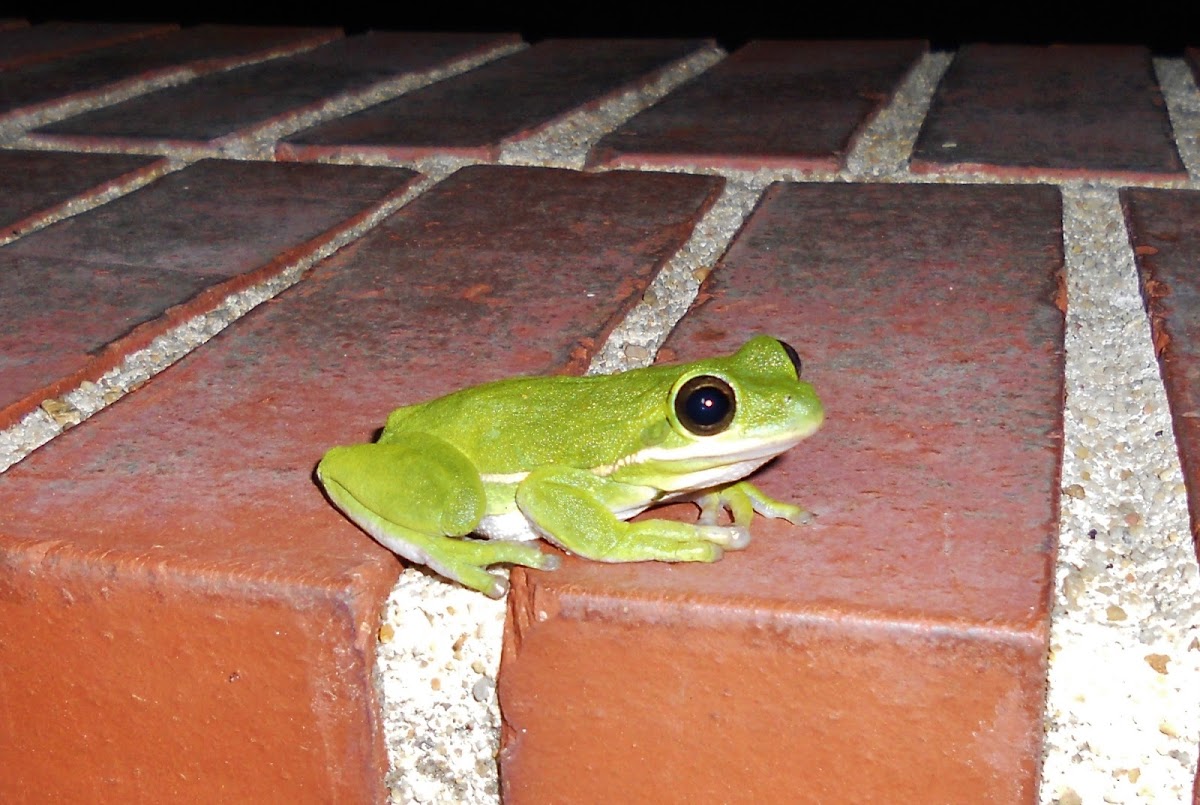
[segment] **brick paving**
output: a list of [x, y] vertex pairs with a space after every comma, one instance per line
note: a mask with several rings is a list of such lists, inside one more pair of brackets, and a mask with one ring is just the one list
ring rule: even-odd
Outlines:
[[315, 46], [338, 37], [338, 32], [331, 30], [218, 26], [199, 26], [185, 30], [172, 31], [138, 41], [119, 43], [93, 50], [80, 51], [62, 58], [55, 58], [0, 73], [0, 123], [30, 118], [36, 113], [69, 100], [80, 102], [123, 88], [128, 89], [132, 82], [172, 79], [181, 80], [197, 73], [212, 71]]
[[[753, 43], [643, 112], [582, 142], [587, 164], [696, 168], [729, 176], [624, 170], [592, 172], [484, 163], [451, 172], [449, 160], [496, 161], [503, 147], [634, 90], [712, 43], [702, 40], [550, 40], [507, 55], [513, 36], [374, 34], [346, 39], [327, 29], [54, 25], [0, 28], [0, 197], [1, 427], [32, 421], [157, 337], [295, 265], [319, 260], [295, 284], [123, 399], [54, 439], [0, 475], [0, 674], [10, 717], [0, 721], [4, 797], [319, 799], [382, 801], [387, 764], [371, 667], [380, 609], [402, 565], [329, 507], [310, 474], [325, 447], [369, 439], [391, 408], [488, 379], [520, 373], [581, 372], [628, 313], [663, 305], [655, 278], [726, 192], [766, 189], [719, 263], [692, 272], [704, 284], [658, 358], [687, 360], [733, 348], [750, 333], [768, 331], [795, 343], [830, 415], [822, 431], [759, 475], [763, 488], [814, 510], [813, 526], [757, 520], [752, 547], [711, 566], [603, 565], [570, 559], [557, 573], [515, 572], [500, 681], [505, 796], [511, 801], [601, 800], [625, 791], [709, 801], [797, 794], [816, 800], [1037, 800], [1058, 528], [1063, 405], [1062, 193], [1054, 186], [922, 184], [936, 177], [1083, 178], [1180, 185], [1188, 180], [1144, 49], [964, 47], [945, 76], [900, 183], [863, 184], [847, 156], [922, 63], [924, 43]], [[1124, 192], [1187, 469], [1196, 461], [1189, 437], [1190, 291], [1199, 210], [1194, 190], [1138, 189]], [[291, 134], [323, 100], [474, 56], [487, 63]], [[188, 147], [268, 132], [279, 121], [278, 162], [192, 160]], [[848, 182], [804, 182], [806, 170], [839, 171]]]
[[506, 43], [513, 38], [482, 34], [475, 35], [415, 34], [379, 32], [327, 44], [287, 59], [268, 61], [228, 71], [206, 75], [182, 85], [170, 87], [34, 130], [41, 140], [82, 147], [115, 142], [132, 148], [166, 140], [177, 146], [198, 145], [269, 124], [283, 114], [317, 107], [340, 95], [360, 90], [394, 77], [417, 72]]
[[[62, 58], [71, 54], [95, 49], [105, 46], [169, 32], [177, 29], [176, 25], [124, 23], [49, 22], [35, 26], [22, 26], [19, 30], [9, 31], [0, 43], [0, 65], [6, 70], [37, 63]], [[0, 21], [0, 29], [4, 28], [4, 21]]]
[[1187, 177], [1172, 138], [1171, 126], [1155, 77], [1150, 53], [1146, 48], [1125, 46], [1000, 46], [974, 45], [961, 49], [939, 88], [912, 157], [915, 171], [971, 169], [1017, 177], [1024, 175], [1078, 177], [1114, 175], [1133, 180]]
[[[413, 175], [409, 171], [370, 167], [336, 168], [328, 166], [202, 161], [96, 209], [65, 219], [0, 248], [0, 312], [9, 326], [0, 340], [0, 424], [11, 424], [41, 403], [86, 379], [95, 380], [129, 352], [143, 346], [173, 324], [213, 308], [225, 295], [263, 280], [332, 239], [384, 198], [401, 190]], [[38, 166], [41, 155], [34, 153], [28, 163]], [[102, 165], [112, 160], [102, 156], [96, 161]]]
[[435, 154], [452, 154], [481, 159], [494, 159], [504, 141], [533, 134], [541, 127], [568, 112], [597, 103], [624, 86], [649, 79], [653, 73], [699, 49], [705, 43], [698, 41], [648, 40], [550, 40], [470, 72], [292, 136], [280, 143], [279, 153], [286, 158], [317, 158], [333, 154], [370, 154], [400, 160]]
[[0, 151], [0, 234], [6, 240], [68, 214], [68, 202], [79, 202], [90, 197], [96, 197], [138, 178], [152, 176], [157, 168], [166, 168], [166, 160], [151, 157], [119, 154], [87, 154], [58, 152]]
[[[707, 299], [673, 333], [663, 348], [682, 361], [734, 349], [766, 323], [798, 346], [831, 414], [828, 427], [757, 475], [767, 494], [800, 502], [816, 515], [816, 524], [801, 529], [779, 520], [756, 523], [754, 550], [727, 556], [718, 574], [705, 567], [640, 564], [608, 567], [576, 560], [554, 574], [527, 573], [529, 597], [551, 617], [514, 621], [500, 699], [513, 735], [505, 750], [509, 801], [598, 801], [609, 782], [586, 772], [589, 764], [619, 765], [624, 735], [677, 749], [638, 769], [636, 787], [658, 800], [686, 787], [698, 801], [720, 801], [741, 789], [771, 802], [794, 796], [795, 778], [775, 772], [802, 756], [831, 779], [808, 796], [862, 801], [885, 796], [912, 802], [934, 789], [946, 800], [1026, 801], [1032, 796], [1039, 748], [1054, 541], [1062, 387], [1062, 313], [1053, 306], [1061, 260], [1060, 201], [1054, 188], [899, 185], [785, 184], [771, 186], [701, 293]], [[714, 721], [736, 731], [700, 775], [691, 760], [712, 743]], [[715, 699], [664, 720], [652, 703], [677, 696]], [[986, 766], [957, 753], [963, 734], [982, 725]], [[564, 759], [556, 748], [578, 740], [585, 731], [600, 753]], [[879, 718], [901, 699], [909, 705], [880, 732]], [[893, 729], [923, 736], [919, 744], [897, 743]], [[598, 663], [607, 669], [601, 685], [582, 666]], [[939, 539], [929, 539], [930, 522], [938, 523]], [[574, 710], [569, 723], [553, 715]]]
[[721, 63], [604, 137], [593, 150], [592, 162], [609, 166], [642, 166], [679, 163], [682, 159], [698, 165], [754, 169], [766, 166], [838, 169], [856, 133], [862, 130], [864, 122], [889, 100], [900, 81], [926, 49], [923, 42], [868, 42], [806, 43], [802, 48], [786, 42], [754, 42], [742, 48]]
[[[193, 798], [217, 787], [244, 802], [292, 791], [324, 799], [364, 801], [377, 797], [383, 776], [364, 773], [379, 749], [375, 741], [369, 650], [379, 605], [399, 569], [392, 556], [355, 532], [312, 486], [312, 460], [332, 444], [369, 440], [383, 413], [362, 400], [418, 401], [470, 382], [585, 365], [589, 352], [644, 286], [653, 267], [678, 247], [721, 183], [719, 178], [483, 167], [461, 171], [317, 269], [301, 283], [171, 370], [173, 381], [144, 389], [7, 471], [0, 493], [0, 531], [20, 602], [2, 623], [4, 644], [21, 663], [11, 671], [29, 682], [10, 703], [14, 712], [36, 714], [46, 701], [62, 702], [56, 724], [19, 751], [21, 772], [5, 776], [12, 792], [68, 792], [118, 766], [143, 770], [139, 779], [121, 777], [118, 790]], [[207, 184], [231, 209], [274, 218], [278, 238], [307, 223], [307, 214], [262, 203], [270, 173], [340, 172], [345, 191], [367, 195], [351, 174], [412, 176], [405, 170], [258, 163], [258, 181], [246, 182], [248, 165], [220, 163], [224, 169]], [[143, 720], [162, 719], [157, 734], [186, 756], [194, 788], [176, 779], [177, 770], [130, 745], [145, 729]], [[100, 632], [120, 618], [128, 620], [105, 643], [45, 644], [42, 631], [22, 624], [55, 622], [60, 630]], [[105, 699], [72, 703], [71, 688], [100, 651], [110, 658], [93, 672], [104, 681]], [[75, 723], [105, 721], [105, 752], [84, 752]], [[112, 700], [147, 695], [162, 697], [133, 712], [107, 712]], [[171, 719], [181, 693], [170, 680], [193, 679], [184, 719]], [[205, 205], [168, 196], [164, 206], [204, 211]], [[240, 254], [207, 254], [237, 272]], [[92, 583], [112, 578], [113, 594], [97, 598]], [[314, 695], [337, 703], [306, 712], [303, 705]], [[142, 648], [150, 643], [161, 660], [145, 669]], [[239, 760], [241, 739], [258, 745], [256, 756]], [[241, 238], [246, 247], [271, 249], [267, 238]], [[201, 185], [202, 180], [174, 173], [175, 186]], [[159, 246], [165, 258], [186, 259], [188, 252]], [[192, 714], [202, 712], [210, 727], [196, 733]], [[514, 210], [502, 228], [479, 226]], [[46, 676], [37, 670], [52, 663], [65, 671]], [[163, 224], [164, 216], [145, 213], [136, 217]], [[321, 193], [319, 183], [306, 182], [305, 192]], [[451, 372], [442, 358], [459, 356]], [[72, 505], [59, 506], [67, 487]]]

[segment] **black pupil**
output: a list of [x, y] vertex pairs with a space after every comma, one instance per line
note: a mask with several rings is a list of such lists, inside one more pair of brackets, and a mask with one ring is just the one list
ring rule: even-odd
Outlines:
[[730, 401], [727, 395], [721, 389], [709, 386], [697, 389], [688, 398], [686, 402], [687, 413], [691, 420], [701, 426], [711, 426], [721, 421], [726, 415], [730, 408]]
[[724, 380], [719, 377], [710, 375], [699, 375], [689, 379], [677, 391], [674, 404], [675, 413], [680, 425], [693, 434], [700, 436], [708, 436], [718, 434], [727, 428], [735, 416], [736, 400], [733, 388]]

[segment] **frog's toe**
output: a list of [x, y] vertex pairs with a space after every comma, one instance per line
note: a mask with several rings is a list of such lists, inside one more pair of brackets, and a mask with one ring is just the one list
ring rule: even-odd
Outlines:
[[492, 585], [487, 589], [481, 590], [487, 596], [494, 599], [501, 599], [507, 594], [510, 588], [510, 584], [507, 578], [503, 578], [489, 573], [492, 577], [493, 581]]
[[670, 548], [666, 554], [658, 558], [663, 561], [676, 562], [690, 562], [713, 563], [719, 561], [724, 553], [724, 547], [714, 542], [701, 539], [694, 541], [679, 543]]
[[698, 530], [700, 538], [728, 550], [741, 550], [749, 545], [751, 537], [749, 529], [744, 526], [699, 526]]
[[731, 533], [729, 542], [725, 543], [725, 547], [732, 550], [740, 550], [745, 548], [749, 545], [751, 538], [750, 529], [744, 526], [735, 526], [729, 529]]
[[771, 499], [756, 499], [754, 505], [754, 511], [774, 519], [782, 519], [797, 525], [809, 523], [812, 519], [812, 515], [800, 506]]
[[518, 565], [544, 570], [555, 570], [561, 563], [561, 559], [557, 555], [545, 553], [535, 544], [497, 540], [465, 542], [462, 549], [471, 551], [473, 562], [482, 566], [486, 566], [500, 563]]
[[506, 570], [503, 575], [477, 567], [459, 568], [456, 579], [465, 586], [483, 593], [492, 599], [503, 599], [510, 590], [510, 584]]
[[503, 598], [509, 588], [509, 583], [506, 577], [490, 572], [484, 567], [462, 560], [449, 563], [432, 561], [428, 563], [430, 568], [449, 579], [453, 580], [466, 587], [483, 593], [492, 598]]
[[785, 519], [796, 525], [805, 525], [810, 524], [815, 521], [815, 517], [811, 512], [801, 509], [792, 516]]

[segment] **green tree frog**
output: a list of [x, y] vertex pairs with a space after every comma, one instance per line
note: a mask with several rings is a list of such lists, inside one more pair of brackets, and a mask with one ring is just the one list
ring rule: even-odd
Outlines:
[[[677, 365], [652, 366], [609, 376], [518, 377], [489, 383], [393, 411], [376, 443], [331, 448], [318, 464], [317, 475], [332, 502], [351, 520], [391, 551], [494, 598], [506, 594], [508, 582], [487, 568], [503, 562], [551, 571], [561, 560], [526, 542], [541, 537], [573, 554], [604, 562], [715, 562], [725, 550], [745, 549], [754, 512], [800, 524], [810, 516], [798, 506], [772, 499], [742, 478], [818, 430], [824, 411], [811, 385], [800, 379], [801, 363], [795, 349], [778, 339], [756, 335], [732, 355]], [[702, 511], [696, 524], [659, 519], [627, 520], [653, 504], [692, 499]], [[730, 525], [717, 524], [721, 509], [730, 511]]]

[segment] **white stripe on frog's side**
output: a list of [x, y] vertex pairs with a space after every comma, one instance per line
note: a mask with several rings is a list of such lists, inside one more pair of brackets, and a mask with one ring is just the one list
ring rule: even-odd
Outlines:
[[[695, 462], [706, 463], [713, 469], [704, 471], [723, 471], [729, 467], [759, 466], [771, 458], [789, 449], [816, 429], [812, 427], [809, 431], [776, 439], [742, 440], [732, 443], [722, 443], [717, 436], [706, 440], [699, 440], [676, 448], [648, 447], [620, 459], [610, 464], [597, 465], [589, 469], [591, 473], [600, 477], [610, 476], [622, 468], [652, 462], [658, 462], [668, 465], [674, 462]], [[518, 484], [530, 475], [529, 470], [507, 473], [480, 473], [484, 483], [503, 484]], [[670, 467], [665, 467], [664, 474], [671, 473]]]
[[521, 472], [509, 473], [505, 474], [495, 473], [491, 474], [483, 473], [479, 476], [484, 483], [497, 484], [517, 484], [524, 480], [530, 474], [527, 470]]
[[[702, 489], [742, 478], [772, 458], [794, 445], [799, 440], [789, 440], [763, 444], [735, 453], [708, 455], [692, 449], [681, 449], [672, 451], [647, 449], [608, 465], [601, 465], [588, 470], [597, 477], [609, 477], [621, 468], [658, 460], [666, 465], [672, 461], [685, 461], [699, 458], [713, 461], [713, 465], [707, 468], [690, 472], [674, 472], [667, 466], [663, 471], [663, 477], [670, 480], [669, 485], [660, 487], [663, 491], [674, 492]], [[531, 472], [523, 471], [511, 473], [483, 473], [480, 477], [485, 484], [516, 485], [526, 479]], [[717, 458], [725, 459], [718, 463]]]
[[[514, 541], [528, 541], [542, 538], [546, 536], [536, 529], [524, 514], [519, 509], [508, 512], [484, 516], [474, 530], [475, 534], [491, 539]], [[619, 520], [626, 520], [645, 510], [654, 501], [647, 501], [612, 512]]]

